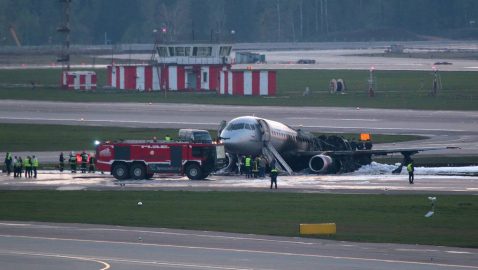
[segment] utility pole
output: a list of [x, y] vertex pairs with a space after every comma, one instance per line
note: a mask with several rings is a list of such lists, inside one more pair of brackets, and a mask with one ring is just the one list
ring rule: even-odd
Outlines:
[[277, 12], [278, 24], [278, 41], [281, 41], [281, 21], [280, 4], [280, 0], [277, 0], [276, 3]]
[[71, 30], [70, 25], [70, 10], [71, 12], [70, 5], [73, 0], [58, 0], [63, 7], [63, 20], [57, 30], [60, 34], [64, 35], [64, 39], [60, 55], [56, 61], [62, 63], [62, 71], [70, 70], [70, 34]]

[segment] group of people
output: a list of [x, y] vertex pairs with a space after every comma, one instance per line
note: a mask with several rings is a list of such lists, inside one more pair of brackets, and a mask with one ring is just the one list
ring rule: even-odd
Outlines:
[[23, 172], [25, 177], [26, 178], [37, 178], [37, 172], [39, 165], [38, 158], [34, 155], [28, 156], [23, 159], [19, 156], [14, 156], [8, 151], [5, 158], [5, 168], [8, 176], [13, 172], [13, 177], [22, 177]]
[[[76, 173], [77, 171], [77, 166], [79, 162], [81, 167], [80, 166], [81, 173], [86, 173], [87, 171], [87, 166], [88, 168], [88, 173], [94, 173], [95, 171], [95, 159], [94, 155], [90, 155], [84, 151], [80, 154], [80, 158], [77, 158], [77, 155], [72, 151], [69, 156], [68, 158], [69, 166], [70, 164], [70, 169], [72, 173]], [[65, 164], [65, 158], [63, 152], [60, 154], [59, 161], [59, 168], [60, 172], [63, 172]]]
[[271, 183], [270, 188], [272, 189], [275, 184], [275, 189], [277, 189], [277, 181], [278, 171], [276, 167], [276, 162], [274, 158], [269, 165], [265, 157], [260, 155], [255, 157], [249, 156], [243, 156], [238, 159], [237, 170], [240, 175], [245, 175], [246, 178], [264, 178], [266, 175], [267, 168], [271, 169], [270, 170]]
[[242, 156], [238, 161], [238, 166], [237, 168], [240, 175], [245, 175], [246, 178], [264, 178], [266, 173], [267, 164], [267, 160], [262, 156], [250, 157], [252, 156]]

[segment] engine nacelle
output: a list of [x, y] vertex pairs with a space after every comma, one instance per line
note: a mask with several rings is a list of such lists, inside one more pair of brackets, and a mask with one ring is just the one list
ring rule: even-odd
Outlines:
[[316, 155], [309, 159], [309, 166], [310, 170], [316, 173], [325, 173], [332, 166], [334, 162], [333, 160], [330, 156], [324, 155]]

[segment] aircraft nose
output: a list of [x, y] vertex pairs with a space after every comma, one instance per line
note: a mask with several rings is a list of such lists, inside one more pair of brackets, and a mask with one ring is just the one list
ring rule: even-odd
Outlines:
[[255, 135], [256, 134], [252, 134], [244, 132], [223, 132], [221, 135], [227, 152], [241, 154], [253, 154], [257, 152], [257, 139]]

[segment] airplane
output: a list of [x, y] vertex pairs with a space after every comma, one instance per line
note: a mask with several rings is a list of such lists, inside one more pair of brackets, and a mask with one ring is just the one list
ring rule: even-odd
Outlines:
[[399, 173], [404, 165], [408, 164], [411, 160], [411, 156], [422, 151], [445, 149], [455, 148], [453, 147], [402, 149], [380, 150], [372, 149], [372, 145], [369, 141], [364, 147], [357, 148], [357, 143], [349, 141], [339, 136], [334, 135], [328, 136], [323, 135], [318, 137], [309, 132], [299, 129], [295, 129], [280, 122], [253, 116], [242, 116], [231, 120], [228, 124], [224, 120], [218, 129], [219, 139], [224, 143], [229, 162], [228, 169], [232, 169], [232, 167], [240, 156], [255, 156], [264, 155], [269, 162], [275, 159], [280, 166], [290, 174], [297, 171], [307, 170], [319, 174], [352, 172], [364, 165], [372, 163], [372, 156], [379, 155], [385, 155], [393, 153], [401, 153], [404, 159], [401, 165], [392, 172]]

